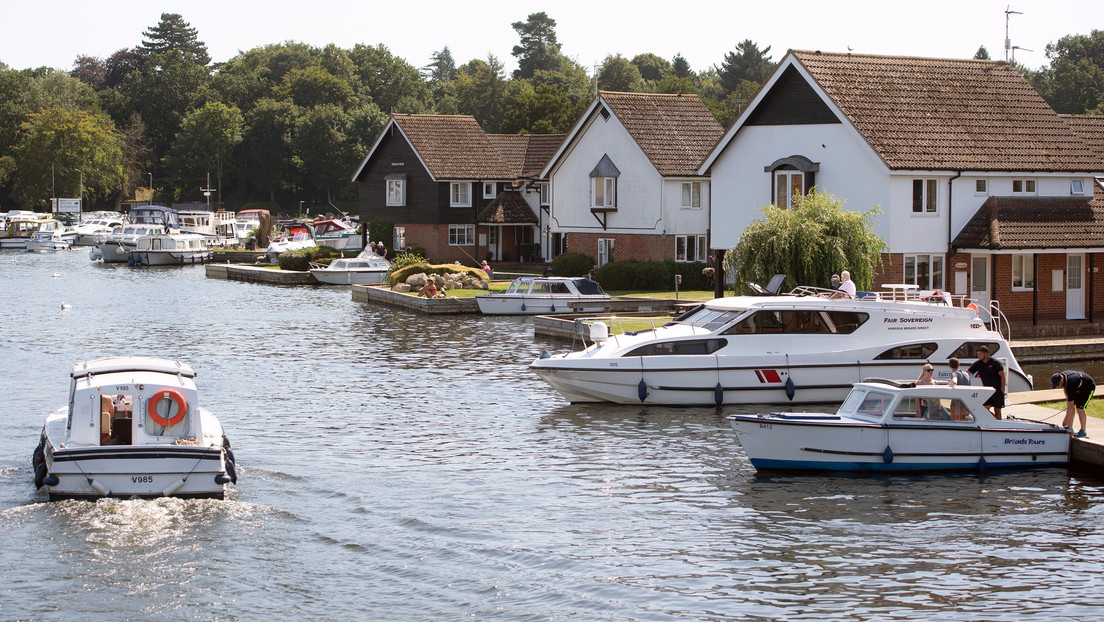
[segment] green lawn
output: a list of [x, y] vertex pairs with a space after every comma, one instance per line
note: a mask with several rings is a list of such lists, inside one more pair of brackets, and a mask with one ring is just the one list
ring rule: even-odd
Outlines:
[[[1095, 397], [1087, 404], [1085, 411], [1087, 415], [1092, 417], [1104, 419], [1104, 401]], [[1064, 411], [1066, 407], [1066, 402], [1062, 401], [1037, 403], [1036, 405], [1041, 407]]]
[[[469, 298], [481, 293], [504, 293], [509, 285], [509, 281], [491, 282], [489, 291], [481, 290], [448, 290], [446, 294], [460, 298]], [[673, 291], [661, 292], [639, 291], [606, 291], [612, 296], [624, 296], [669, 299], [675, 299], [677, 294]], [[708, 301], [714, 298], [712, 291], [701, 290], [679, 291], [677, 299], [691, 301]]]

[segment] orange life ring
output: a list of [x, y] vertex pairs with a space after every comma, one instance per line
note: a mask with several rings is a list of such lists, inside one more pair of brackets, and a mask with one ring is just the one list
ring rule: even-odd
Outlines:
[[978, 308], [975, 304], [971, 302], [971, 303], [968, 304], [966, 308], [975, 310], [975, 314], [979, 315]]
[[[177, 424], [183, 420], [187, 412], [187, 404], [183, 396], [177, 391], [172, 389], [158, 390], [148, 402], [147, 408], [147, 412], [151, 419], [159, 425], [167, 427]], [[176, 403], [178, 412], [170, 418], [166, 418], [160, 415], [157, 410], [158, 403], [164, 399], [169, 399]]]

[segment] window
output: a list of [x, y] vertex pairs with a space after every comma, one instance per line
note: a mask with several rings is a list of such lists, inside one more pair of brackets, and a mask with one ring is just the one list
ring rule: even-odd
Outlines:
[[450, 207], [471, 207], [471, 182], [452, 182], [450, 185]]
[[393, 232], [393, 243], [391, 247], [393, 249], [397, 249], [401, 251], [406, 249], [405, 226], [395, 226]]
[[474, 224], [458, 225], [449, 224], [449, 246], [473, 246], [475, 243], [475, 228]]
[[682, 201], [681, 206], [685, 208], [701, 208], [701, 182], [682, 182]]
[[594, 177], [592, 180], [592, 207], [616, 207], [616, 178], [612, 177]]
[[1034, 276], [1033, 255], [1029, 254], [1017, 254], [1012, 256], [1012, 283], [1011, 285], [1013, 290], [1029, 290], [1034, 288]]
[[386, 206], [405, 206], [405, 179], [386, 179], [387, 189]]
[[540, 187], [540, 205], [545, 206], [550, 204], [550, 183], [541, 183], [539, 187]]
[[976, 179], [975, 182], [975, 195], [988, 195], [988, 190], [987, 179]]
[[803, 196], [803, 181], [804, 175], [801, 171], [791, 170], [778, 170], [774, 172], [775, 178], [775, 206], [782, 208], [788, 208], [793, 206], [795, 195]]
[[727, 339], [693, 339], [688, 340], [663, 342], [648, 344], [635, 349], [622, 356], [626, 357], [674, 355], [696, 355], [711, 354], [727, 345]]
[[483, 182], [483, 193], [482, 195], [484, 199], [492, 199], [496, 197], [496, 182]]
[[1033, 179], [1012, 179], [1012, 194], [1021, 194], [1034, 195], [1036, 192], [1036, 181]]
[[696, 261], [701, 262], [706, 261], [707, 252], [706, 245], [706, 236], [703, 235], [693, 236], [680, 235], [675, 237], [676, 248], [675, 251], [675, 260], [681, 262], [692, 262]]
[[1083, 180], [1078, 179], [1071, 181], [1071, 195], [1084, 195], [1084, 187]]
[[925, 213], [935, 213], [937, 210], [937, 191], [938, 185], [936, 179], [913, 179], [913, 188], [912, 211], [914, 214]]
[[876, 356], [874, 360], [915, 360], [928, 359], [938, 348], [937, 343], [918, 343], [892, 348]]
[[978, 358], [977, 351], [979, 347], [983, 345], [988, 347], [990, 356], [995, 356], [1000, 349], [1000, 344], [993, 342], [966, 342], [961, 345], [948, 358], [953, 357], [961, 359], [974, 359]]
[[943, 289], [943, 257], [940, 255], [918, 254], [916, 255], [904, 255], [904, 283], [916, 285], [923, 290], [930, 290]]

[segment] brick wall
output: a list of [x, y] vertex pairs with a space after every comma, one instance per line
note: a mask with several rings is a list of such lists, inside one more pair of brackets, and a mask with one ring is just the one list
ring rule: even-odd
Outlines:
[[598, 259], [598, 239], [614, 239], [613, 261], [635, 260], [640, 261], [661, 261], [667, 259], [674, 259], [675, 253], [675, 236], [631, 234], [604, 234], [576, 233], [568, 233], [568, 247], [567, 252], [583, 254]]

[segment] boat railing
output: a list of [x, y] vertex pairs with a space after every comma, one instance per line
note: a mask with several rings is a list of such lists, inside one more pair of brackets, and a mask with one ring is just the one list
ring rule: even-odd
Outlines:
[[[657, 329], [671, 323], [675, 319], [667, 314], [662, 316], [609, 316], [578, 318], [574, 320], [573, 343], [577, 340], [581, 341], [584, 348], [594, 344], [612, 340], [615, 344], [619, 344], [619, 338], [623, 335], [633, 336], [639, 333]], [[712, 330], [697, 326], [688, 325], [695, 334], [700, 330], [702, 334], [712, 334]], [[605, 328], [595, 328], [595, 324], [602, 324]]]
[[1000, 304], [999, 300], [990, 301], [988, 310], [990, 317], [990, 328], [999, 334], [1007, 341], [1011, 341], [1010, 326], [1010, 322], [1000, 308]]

